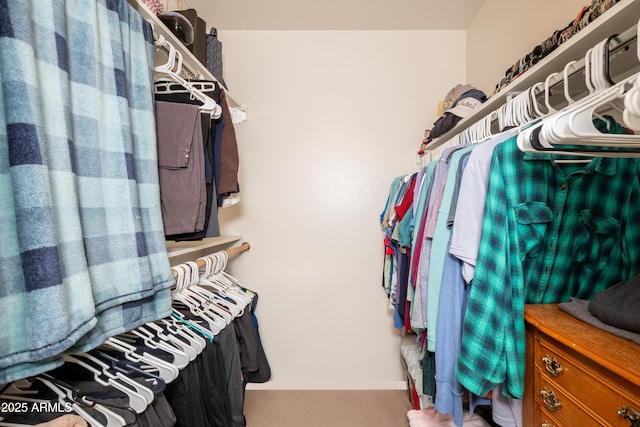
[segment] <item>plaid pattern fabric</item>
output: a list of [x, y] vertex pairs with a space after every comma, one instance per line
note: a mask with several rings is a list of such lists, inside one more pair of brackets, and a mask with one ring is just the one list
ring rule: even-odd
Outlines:
[[496, 147], [493, 157], [477, 264], [464, 322], [462, 352], [457, 365], [457, 374], [461, 383], [471, 392], [483, 396], [496, 385], [505, 382], [505, 390], [511, 397], [522, 398], [524, 387], [525, 344], [524, 303], [549, 303], [569, 301], [571, 297], [590, 300], [598, 291], [640, 273], [640, 201], [639, 164], [637, 159], [596, 159], [588, 164], [555, 164], [550, 155], [519, 152], [515, 137]]
[[0, 0], [0, 230], [4, 240], [0, 248], [0, 363], [0, 384], [41, 372], [60, 362], [56, 357], [74, 345], [84, 350], [99, 345], [105, 337], [169, 314], [171, 302], [168, 289], [173, 281], [166, 252], [160, 209], [152, 83], [153, 48], [150, 27], [125, 0], [42, 0]]

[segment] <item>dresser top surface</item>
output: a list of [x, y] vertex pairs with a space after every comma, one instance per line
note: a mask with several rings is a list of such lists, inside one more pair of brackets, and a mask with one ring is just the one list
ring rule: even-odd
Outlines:
[[588, 324], [560, 310], [557, 304], [531, 304], [525, 306], [525, 322], [533, 326], [539, 331], [547, 336], [603, 366], [640, 387], [640, 345], [628, 340], [611, 334]]

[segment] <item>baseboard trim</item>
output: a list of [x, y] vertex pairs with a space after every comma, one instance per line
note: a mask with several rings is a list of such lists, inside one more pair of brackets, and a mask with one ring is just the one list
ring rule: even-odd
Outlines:
[[405, 381], [350, 382], [342, 381], [316, 382], [269, 381], [265, 383], [248, 383], [246, 389], [249, 390], [407, 390], [407, 385]]

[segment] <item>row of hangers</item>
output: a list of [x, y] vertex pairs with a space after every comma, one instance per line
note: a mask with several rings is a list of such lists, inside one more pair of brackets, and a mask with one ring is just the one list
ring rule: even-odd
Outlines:
[[[633, 134], [640, 130], [640, 99], [635, 99], [640, 82], [638, 72], [615, 84], [609, 73], [609, 42], [618, 35], [609, 37], [587, 51], [584, 59], [585, 82], [589, 94], [577, 101], [569, 98], [567, 79], [563, 79], [565, 99], [568, 105], [559, 111], [550, 109], [548, 114], [541, 117], [540, 122], [523, 130], [518, 136], [518, 147], [525, 152], [540, 152], [564, 155], [590, 157], [640, 157], [640, 136]], [[611, 127], [613, 120], [626, 128], [623, 133], [613, 133]], [[601, 131], [595, 123], [598, 119], [607, 127], [607, 132]]]
[[[142, 325], [126, 333], [106, 339], [100, 347], [85, 353], [63, 355], [65, 363], [61, 368], [33, 377], [13, 382], [0, 391], [0, 400], [14, 406], [56, 402], [68, 412], [72, 411], [83, 417], [91, 427], [121, 427], [134, 424], [138, 417], [154, 400], [155, 395], [162, 392], [166, 386], [177, 378], [180, 371], [196, 358], [222, 329], [243, 313], [253, 300], [253, 292], [241, 286], [237, 280], [225, 271], [229, 255], [223, 251], [200, 258], [195, 262], [189, 262], [172, 267], [172, 272], [176, 280], [171, 292], [173, 301], [171, 316]], [[127, 407], [118, 406], [84, 393], [71, 383], [79, 378], [112, 388], [129, 398]], [[0, 427], [17, 427], [25, 425], [6, 422], [0, 412]], [[197, 262], [205, 265], [201, 272]]]
[[[579, 73], [578, 61], [571, 61], [566, 64], [562, 72], [549, 74], [543, 82], [536, 83], [526, 90], [509, 98], [507, 102], [452, 138], [451, 142], [440, 146], [428, 153], [427, 162], [439, 158], [447, 146], [470, 144], [487, 140], [508, 129], [518, 132], [518, 146], [522, 151], [539, 153], [556, 154], [571, 158], [556, 159], [557, 162], [589, 162], [591, 157], [640, 157], [640, 136], [632, 134], [640, 130], [640, 79], [638, 72], [615, 83], [610, 74], [610, 42], [619, 35], [612, 35], [587, 51], [584, 58], [584, 81], [586, 95], [577, 100], [572, 99], [569, 85], [570, 77]], [[602, 133], [593, 122], [598, 119], [609, 130], [613, 122], [623, 125], [629, 133]], [[562, 99], [553, 106], [551, 102], [552, 82], [561, 76]], [[640, 29], [640, 21], [631, 41], [636, 40]], [[636, 56], [640, 61], [640, 45]]]
[[154, 83], [154, 91], [157, 93], [189, 93], [192, 98], [197, 100], [202, 103], [199, 107], [200, 111], [210, 114], [211, 118], [216, 119], [220, 118], [222, 114], [222, 107], [203, 92], [212, 90], [216, 88], [213, 82], [195, 82], [186, 80], [182, 77], [183, 69], [183, 55], [161, 34], [156, 34], [154, 30], [154, 43], [156, 47], [161, 48], [167, 51], [167, 61], [163, 64], [154, 67], [154, 71], [164, 75], [167, 79], [159, 80]]
[[[161, 34], [154, 33], [154, 43], [156, 47], [164, 49], [167, 53], [167, 59], [165, 63], [154, 67], [154, 71], [165, 76], [165, 77], [158, 79], [154, 82], [154, 92], [158, 94], [179, 93], [188, 93], [203, 104], [199, 108], [201, 112], [209, 113], [212, 119], [217, 119], [221, 117], [222, 113], [222, 107], [206, 93], [216, 90], [216, 83], [211, 81], [203, 80], [202, 75], [193, 74], [186, 70], [183, 56], [181, 52], [176, 49], [174, 45]], [[247, 114], [245, 111], [229, 106], [229, 111], [234, 124], [243, 122], [247, 120]], [[181, 77], [184, 74], [188, 75], [188, 79]]]

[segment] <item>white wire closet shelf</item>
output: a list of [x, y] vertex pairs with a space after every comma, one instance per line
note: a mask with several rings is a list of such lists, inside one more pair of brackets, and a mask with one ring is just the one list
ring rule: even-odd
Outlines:
[[[636, 29], [640, 15], [640, 1], [632, 0], [621, 0], [582, 30], [576, 34], [543, 59], [521, 76], [490, 98], [470, 115], [461, 120], [454, 128], [429, 143], [425, 150], [426, 155], [443, 145], [478, 121], [482, 120], [492, 112], [497, 110], [505, 104], [511, 94], [523, 92], [538, 82], [543, 82], [551, 73], [558, 72], [557, 76], [553, 77], [549, 83], [552, 87], [563, 80], [562, 72], [567, 63], [579, 60], [585, 56], [586, 52], [599, 42], [609, 37], [613, 34], [621, 33], [626, 30]], [[615, 49], [621, 43], [615, 39], [611, 41], [611, 48]]]
[[[195, 56], [192, 52], [187, 49], [184, 45], [148, 7], [140, 0], [128, 0], [131, 5], [139, 12], [144, 19], [151, 23], [156, 33], [163, 36], [182, 56], [183, 60], [183, 67], [187, 69], [192, 75], [201, 80], [218, 81], [211, 73]], [[232, 96], [229, 92], [225, 90], [226, 94], [226, 98], [230, 107], [240, 110], [246, 114], [246, 108]]]

